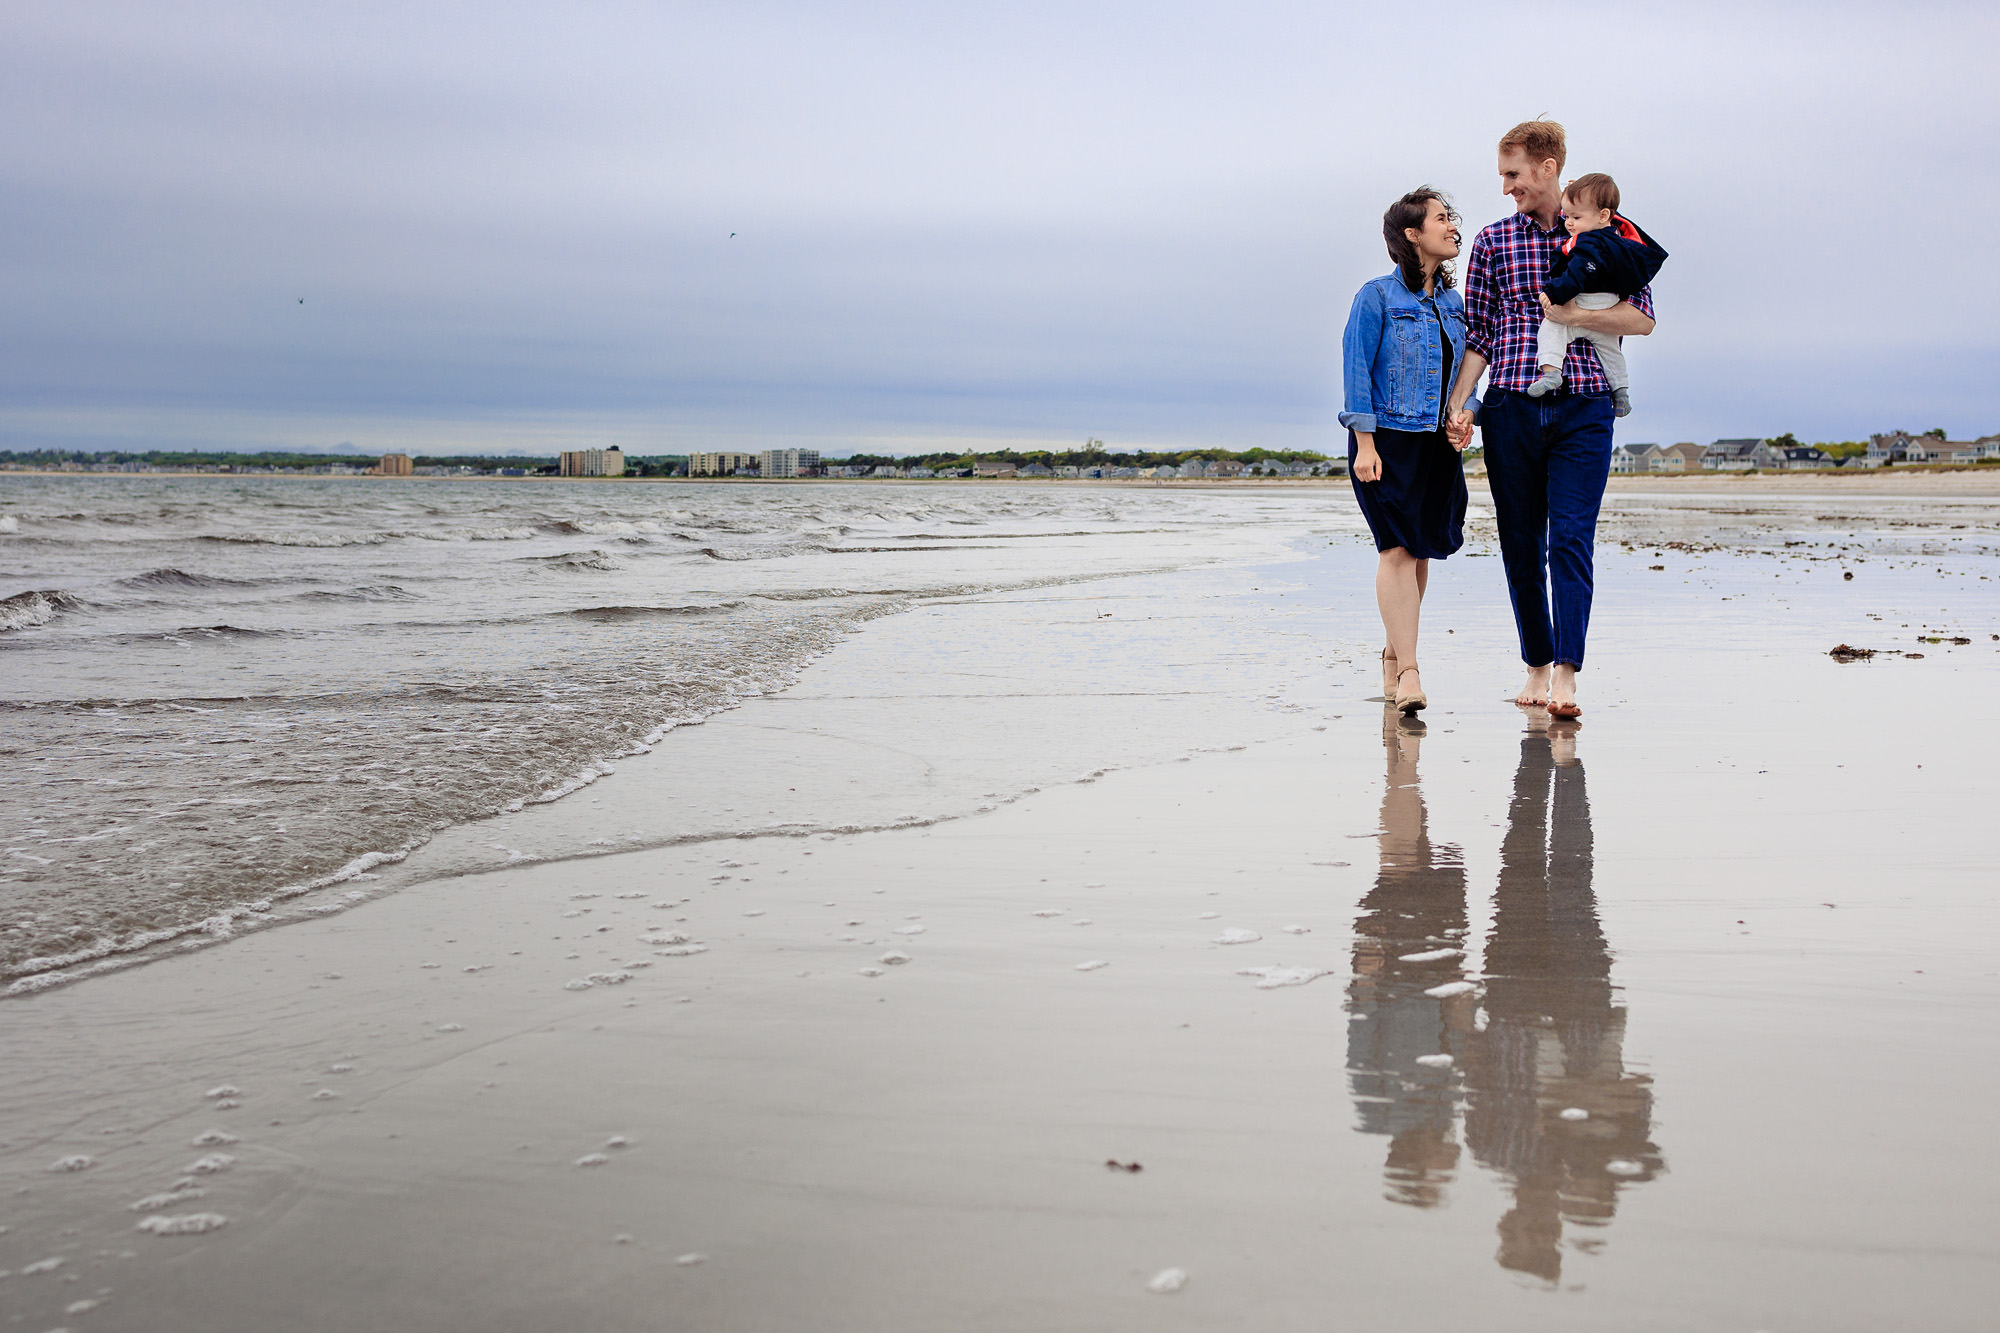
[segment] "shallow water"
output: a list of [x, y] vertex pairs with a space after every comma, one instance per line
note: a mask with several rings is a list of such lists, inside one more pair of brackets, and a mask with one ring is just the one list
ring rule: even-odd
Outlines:
[[870, 618], [967, 592], [1274, 555], [1309, 524], [1353, 524], [1322, 496], [1262, 500], [1117, 489], [785, 485], [781, 487], [186, 478], [7, 478], [0, 482], [0, 759], [12, 777], [0, 794], [0, 981], [22, 984], [54, 969], [156, 949], [184, 935], [225, 936], [289, 899], [395, 861], [440, 829], [576, 791], [672, 729], [788, 684], [802, 666]]

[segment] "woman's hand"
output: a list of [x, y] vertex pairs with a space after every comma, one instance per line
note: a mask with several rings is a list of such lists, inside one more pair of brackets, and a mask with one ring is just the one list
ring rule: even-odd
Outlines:
[[1356, 432], [1357, 450], [1353, 470], [1355, 479], [1362, 482], [1373, 482], [1379, 480], [1382, 474], [1382, 463], [1374, 442], [1372, 432]]

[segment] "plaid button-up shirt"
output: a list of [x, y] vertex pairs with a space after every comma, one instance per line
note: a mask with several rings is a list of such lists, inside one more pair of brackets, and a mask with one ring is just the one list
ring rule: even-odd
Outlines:
[[[1539, 378], [1537, 334], [1542, 315], [1539, 293], [1550, 264], [1568, 234], [1562, 226], [1544, 233], [1528, 213], [1518, 212], [1483, 228], [1474, 240], [1466, 266], [1463, 289], [1468, 329], [1467, 348], [1484, 356], [1489, 363], [1487, 389], [1524, 391]], [[1611, 390], [1594, 346], [1585, 339], [1568, 345], [1563, 371], [1566, 389], [1577, 394], [1609, 394]], [[1630, 305], [1651, 317], [1653, 310], [1649, 287], [1630, 297]]]

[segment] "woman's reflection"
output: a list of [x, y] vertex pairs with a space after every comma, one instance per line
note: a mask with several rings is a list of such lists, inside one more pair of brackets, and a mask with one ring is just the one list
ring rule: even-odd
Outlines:
[[1436, 996], [1428, 992], [1463, 983], [1467, 925], [1465, 872], [1458, 848], [1431, 844], [1417, 773], [1424, 724], [1385, 709], [1386, 787], [1380, 818], [1380, 868], [1373, 888], [1362, 900], [1355, 928], [1353, 979], [1349, 991], [1348, 1070], [1361, 1132], [1390, 1135], [1385, 1174], [1388, 1199], [1423, 1208], [1439, 1205], [1460, 1153], [1455, 1134], [1460, 1064], [1474, 1026], [1471, 994]]
[[1459, 977], [1465, 939], [1464, 871], [1457, 849], [1430, 847], [1415, 770], [1418, 739], [1390, 729], [1390, 774], [1383, 808], [1382, 869], [1356, 920], [1355, 981], [1350, 994], [1349, 1072], [1363, 1131], [1392, 1135], [1386, 1171], [1392, 1199], [1434, 1206], [1459, 1152], [1453, 1136], [1462, 1086], [1464, 1143], [1477, 1162], [1503, 1174], [1512, 1185], [1513, 1205], [1500, 1221], [1499, 1264], [1553, 1282], [1559, 1277], [1565, 1223], [1571, 1247], [1589, 1252], [1603, 1242], [1587, 1232], [1609, 1224], [1620, 1185], [1648, 1179], [1663, 1168], [1650, 1134], [1650, 1079], [1625, 1071], [1621, 1054], [1626, 1012], [1616, 1002], [1592, 884], [1593, 834], [1583, 767], [1575, 755], [1576, 727], [1535, 718], [1523, 735], [1485, 958], [1484, 997], [1427, 994]]

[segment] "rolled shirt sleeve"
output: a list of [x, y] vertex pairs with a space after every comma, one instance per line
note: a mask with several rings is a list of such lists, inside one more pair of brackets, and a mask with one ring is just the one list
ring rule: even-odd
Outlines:
[[1466, 311], [1467, 351], [1477, 354], [1490, 363], [1494, 360], [1493, 342], [1499, 309], [1499, 300], [1490, 250], [1483, 234], [1474, 240], [1467, 261], [1462, 291]]
[[1646, 286], [1629, 298], [1629, 304], [1634, 308], [1645, 314], [1649, 318], [1656, 318], [1650, 292], [1650, 286]]
[[1360, 288], [1355, 296], [1342, 340], [1344, 392], [1344, 409], [1339, 415], [1340, 425], [1354, 431], [1371, 433], [1377, 430], [1377, 406], [1372, 395], [1373, 365], [1382, 335], [1385, 312], [1381, 293], [1372, 282]]

